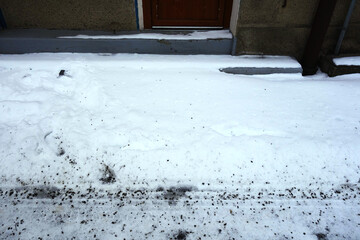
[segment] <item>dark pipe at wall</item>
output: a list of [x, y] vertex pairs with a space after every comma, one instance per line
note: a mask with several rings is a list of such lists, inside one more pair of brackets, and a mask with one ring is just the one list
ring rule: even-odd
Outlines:
[[335, 50], [335, 54], [337, 55], [339, 54], [342, 42], [345, 36], [345, 34], [348, 28], [351, 16], [355, 6], [356, 2], [356, 0], [352, 0], [349, 7], [346, 17], [344, 22], [343, 27], [339, 36], [337, 44]]
[[138, 6], [138, 0], [135, 0], [135, 8], [136, 22], [137, 30], [139, 30], [139, 21]]
[[308, 75], [312, 75], [316, 73], [318, 69], [318, 63], [322, 45], [324, 41], [326, 33], [332, 17], [337, 1], [338, 0], [320, 0], [314, 20], [312, 26], [311, 30], [303, 55], [301, 62], [302, 67], [304, 76]]
[[5, 18], [2, 12], [2, 10], [0, 7], [0, 26], [2, 29], [6, 29], [7, 28], [7, 24], [6, 23]]

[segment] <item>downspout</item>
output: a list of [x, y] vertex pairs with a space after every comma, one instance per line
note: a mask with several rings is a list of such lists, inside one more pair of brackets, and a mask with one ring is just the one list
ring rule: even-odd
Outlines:
[[138, 6], [138, 0], [135, 0], [135, 8], [136, 22], [137, 29], [138, 31], [140, 27], [139, 26], [139, 21]]
[[337, 55], [339, 54], [342, 43], [342, 42], [347, 31], [351, 16], [355, 6], [356, 0], [352, 0], [352, 2], [350, 4], [346, 17], [344, 22], [343, 27], [339, 36], [335, 50], [335, 55]]
[[303, 76], [309, 75], [313, 75], [317, 72], [318, 68], [318, 63], [319, 57], [321, 50], [322, 45], [324, 41], [328, 27], [330, 23], [331, 19], [337, 0], [320, 0], [314, 20], [312, 26], [309, 38], [308, 38], [301, 62], [303, 70]]
[[236, 55], [236, 52], [237, 40], [236, 36], [233, 35], [233, 39], [231, 40], [233, 40], [232, 45], [231, 55], [234, 56]]
[[6, 29], [7, 28], [7, 24], [6, 23], [5, 18], [2, 12], [2, 10], [0, 7], [0, 26], [2, 29]]

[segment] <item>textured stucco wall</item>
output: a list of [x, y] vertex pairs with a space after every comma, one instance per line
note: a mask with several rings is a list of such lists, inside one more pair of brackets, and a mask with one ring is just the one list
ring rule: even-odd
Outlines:
[[[237, 29], [236, 33], [237, 41], [236, 54], [265, 54], [290, 55], [300, 59], [304, 49], [311, 29], [311, 25], [316, 12], [319, 0], [241, 0]], [[349, 6], [351, 0], [339, 0], [337, 4], [323, 48], [324, 53], [333, 51]], [[343, 53], [360, 53], [360, 3], [358, 2], [353, 13], [349, 30], [345, 37], [341, 51]]]
[[36, 28], [59, 29], [75, 29], [98, 30], [136, 30], [136, 18], [135, 13], [134, 0], [0, 0], [0, 6], [5, 16], [8, 27], [12, 29], [17, 28]]
[[[235, 2], [240, 1], [237, 24], [232, 23], [232, 32], [236, 33], [237, 42], [236, 54], [259, 54], [290, 55], [300, 59], [310, 32], [313, 19], [315, 15], [319, 0], [235, 0]], [[37, 28], [60, 29], [107, 30], [136, 30], [135, 0], [0, 0], [0, 7], [3, 11], [9, 28]], [[338, 0], [334, 14], [323, 47], [323, 53], [331, 53], [334, 49], [351, 0]], [[360, 53], [360, 1], [357, 1], [351, 20], [351, 24], [343, 42], [341, 53]]]

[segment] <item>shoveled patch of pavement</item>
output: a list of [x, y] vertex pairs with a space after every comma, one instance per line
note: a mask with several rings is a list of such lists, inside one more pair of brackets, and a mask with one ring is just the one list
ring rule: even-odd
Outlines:
[[221, 68], [220, 71], [223, 72], [231, 74], [235, 74], [252, 75], [258, 75], [282, 73], [302, 73], [302, 68], [288, 68], [268, 67], [258, 67], [260, 68], [254, 67], [231, 67], [227, 68]]

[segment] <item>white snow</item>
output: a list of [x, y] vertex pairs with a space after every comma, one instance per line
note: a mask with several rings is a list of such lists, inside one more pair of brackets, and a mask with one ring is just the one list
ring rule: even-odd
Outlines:
[[141, 33], [133, 34], [111, 35], [87, 35], [65, 36], [61, 36], [57, 38], [63, 38], [86, 39], [146, 39], [169, 40], [195, 40], [218, 39], [232, 39], [232, 35], [229, 30], [214, 30], [212, 31], [196, 31], [186, 34], [178, 33], [180, 34], [173, 34], [151, 33]]
[[[84, 239], [96, 238], [103, 239], [166, 239], [180, 237], [183, 233], [190, 239], [313, 239], [322, 233], [329, 239], [360, 239], [360, 208], [359, 204], [360, 160], [360, 73], [330, 78], [320, 73], [312, 77], [303, 77], [299, 74], [276, 74], [256, 76], [233, 75], [220, 72], [219, 68], [244, 66], [265, 67], [300, 67], [296, 61], [287, 57], [265, 56], [178, 56], [119, 54], [65, 54], [0, 55], [0, 236], [4, 239], [23, 238], [70, 239], [74, 236]], [[53, 200], [47, 194], [52, 188], [62, 193]], [[110, 176], [106, 169], [115, 174], [108, 185], [102, 180]], [[66, 75], [58, 76], [62, 68]]]
[[350, 66], [348, 65], [360, 66], [360, 56], [351, 56], [353, 57], [348, 57], [334, 58], [333, 60], [336, 65], [346, 65]]

